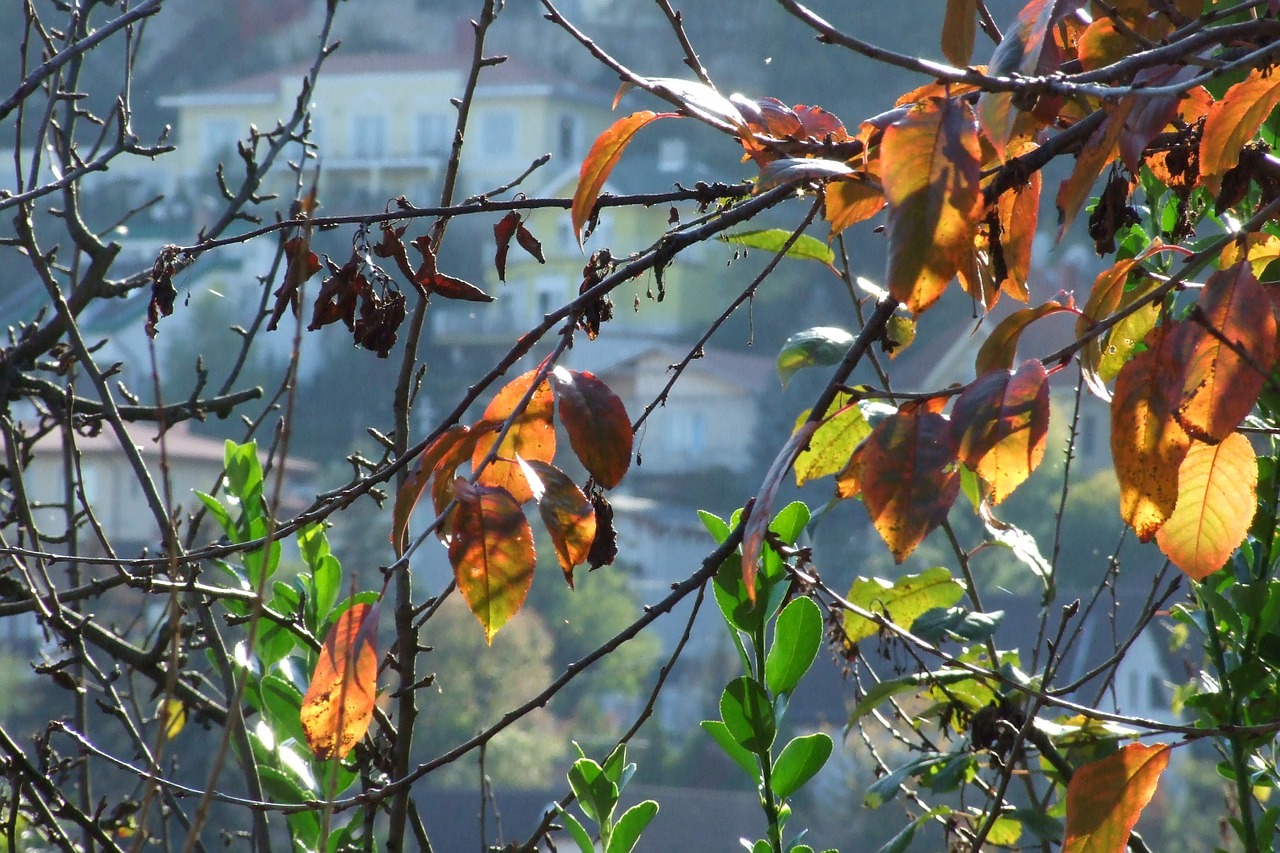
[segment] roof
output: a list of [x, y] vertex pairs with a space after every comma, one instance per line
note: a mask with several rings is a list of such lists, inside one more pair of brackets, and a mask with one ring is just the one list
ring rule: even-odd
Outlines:
[[[706, 375], [754, 394], [773, 376], [774, 362], [772, 358], [738, 351], [704, 348], [703, 355], [690, 361], [685, 373]], [[645, 361], [659, 361], [664, 366], [678, 364], [687, 356], [690, 347], [662, 342], [641, 340], [633, 343], [632, 347], [623, 349], [620, 357], [608, 361], [602, 366], [594, 368], [597, 373], [606, 374], [636, 371]]]
[[[164, 437], [164, 453], [170, 461], [210, 461], [221, 465], [225, 458], [225, 444], [223, 440], [209, 438], [192, 433], [189, 422], [179, 422], [168, 429]], [[109, 455], [121, 453], [121, 448], [116, 435], [109, 425], [103, 424], [101, 429], [92, 435], [77, 434], [76, 446], [82, 455]], [[134, 445], [144, 458], [160, 456], [158, 433], [153, 424], [125, 423], [125, 430]], [[36, 454], [52, 452], [61, 449], [61, 432], [55, 429], [36, 442], [34, 449]], [[288, 467], [293, 473], [308, 473], [314, 471], [316, 463], [294, 457], [289, 460]]]

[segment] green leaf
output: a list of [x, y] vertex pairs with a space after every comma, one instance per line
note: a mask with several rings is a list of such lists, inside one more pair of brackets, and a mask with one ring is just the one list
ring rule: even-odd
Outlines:
[[852, 726], [858, 719], [874, 710], [879, 704], [891, 696], [907, 692], [913, 692], [923, 687], [930, 687], [934, 685], [948, 685], [972, 678], [972, 674], [965, 670], [955, 669], [912, 674], [882, 681], [869, 690], [850, 714], [849, 725]]
[[[726, 242], [775, 253], [780, 251], [794, 232], [783, 229], [762, 229], [721, 235], [720, 239]], [[822, 241], [807, 235], [800, 235], [786, 253], [787, 257], [816, 260], [829, 266], [834, 265], [835, 257], [833, 251]]]
[[249, 442], [240, 446], [229, 440], [225, 444], [224, 458], [229, 494], [239, 499], [248, 517], [254, 517], [261, 514], [261, 508], [252, 506], [253, 502], [248, 499], [256, 495], [260, 497], [262, 489], [262, 470], [257, 455], [256, 442]]
[[972, 642], [983, 641], [994, 634], [1004, 617], [1004, 611], [993, 611], [989, 613], [976, 613], [961, 607], [935, 608], [918, 617], [910, 628], [911, 633], [923, 640], [935, 644], [939, 643], [946, 639], [957, 639]]
[[726, 621], [731, 627], [753, 635], [763, 623], [764, 609], [761, 603], [751, 601], [748, 595], [742, 572], [740, 554], [731, 554], [720, 566], [713, 579], [713, 593]]
[[1018, 820], [1026, 828], [1042, 840], [1057, 843], [1061, 842], [1065, 828], [1064, 822], [1057, 818], [1053, 817], [1038, 809], [1018, 808], [1008, 813], [1008, 817]]
[[804, 785], [823, 767], [833, 751], [833, 740], [823, 732], [809, 735], [794, 738], [785, 746], [774, 764], [772, 776], [772, 786], [775, 795], [780, 798], [788, 797]]
[[[802, 486], [813, 480], [839, 473], [847, 465], [854, 450], [871, 432], [872, 428], [860, 406], [852, 401], [851, 395], [840, 391], [828, 411], [828, 417], [824, 419], [810, 439], [807, 447], [801, 451], [793, 465], [797, 486]], [[810, 410], [805, 410], [796, 420], [797, 430], [808, 418]]]
[[605, 761], [602, 768], [609, 779], [616, 785], [619, 792], [623, 790], [630, 779], [634, 774], [637, 768], [636, 763], [627, 763], [627, 749], [625, 743], [619, 743]]
[[776, 735], [776, 726], [773, 704], [765, 688], [753, 678], [742, 676], [729, 683], [725, 689], [720, 700], [720, 708], [722, 719], [730, 734], [742, 747], [758, 755], [763, 754], [770, 748]]
[[721, 518], [705, 510], [698, 509], [697, 513], [704, 525], [715, 540], [717, 545], [722, 544], [727, 540], [731, 531], [729, 525]]
[[722, 721], [709, 720], [701, 722], [701, 726], [732, 759], [754, 780], [756, 785], [760, 784], [760, 770], [755, 756], [740, 745], [729, 732], [727, 727]]
[[238, 532], [228, 510], [214, 497], [204, 492], [196, 491], [194, 493], [232, 542], [239, 542]]
[[609, 839], [605, 853], [630, 853], [645, 828], [656, 814], [659, 808], [658, 803], [652, 800], [646, 800], [628, 809], [617, 822]]
[[282, 676], [273, 672], [265, 675], [261, 682], [262, 710], [278, 741], [283, 741], [292, 737], [298, 744], [306, 744], [305, 736], [300, 721], [300, 713], [303, 695], [298, 688]]
[[895, 797], [900, 787], [908, 777], [918, 775], [950, 757], [936, 754], [917, 757], [877, 780], [868, 788], [864, 796], [864, 805], [870, 808], [877, 808]]
[[809, 522], [810, 518], [810, 512], [806, 504], [801, 501], [793, 501], [777, 513], [768, 528], [787, 544], [795, 544]]
[[808, 597], [794, 599], [780, 614], [775, 625], [773, 643], [765, 662], [765, 678], [770, 691], [777, 695], [791, 692], [813, 662], [822, 643], [823, 621], [821, 609]]
[[580, 853], [595, 853], [595, 846], [589, 833], [575, 817], [557, 804], [556, 808], [562, 823], [578, 845]]
[[786, 340], [776, 359], [776, 366], [782, 385], [786, 386], [790, 378], [799, 370], [812, 367], [833, 365], [840, 362], [855, 339], [853, 335], [842, 329], [834, 327], [815, 327], [792, 335]]
[[[877, 578], [870, 579], [859, 577], [854, 581], [848, 596], [850, 602], [868, 611], [883, 614], [900, 626], [909, 627], [921, 615], [931, 609], [952, 606], [962, 597], [964, 590], [945, 567], [934, 567], [918, 574], [903, 576], [893, 583]], [[850, 612], [845, 614], [844, 629], [850, 644], [877, 634], [879, 628], [875, 622]]]
[[584, 813], [598, 824], [605, 825], [610, 819], [618, 797], [618, 787], [604, 772], [600, 765], [588, 758], [583, 758], [574, 762], [567, 777]]

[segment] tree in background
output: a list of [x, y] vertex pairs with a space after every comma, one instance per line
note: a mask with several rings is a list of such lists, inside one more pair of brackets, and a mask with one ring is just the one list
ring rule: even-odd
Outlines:
[[[730, 94], [734, 46], [704, 65], [694, 10], [656, 4], [542, 4], [544, 33], [629, 91], [626, 111], [589, 146], [572, 198], [533, 198], [524, 189], [545, 160], [470, 198], [459, 185], [476, 93], [507, 59], [490, 51], [509, 15], [521, 34], [540, 24], [494, 0], [477, 1], [452, 141], [432, 207], [403, 196], [352, 216], [325, 217], [309, 99], [332, 54], [334, 17], [358, 12], [334, 1], [288, 20], [314, 22], [318, 38], [291, 114], [248, 133], [213, 177], [198, 236], [138, 262], [121, 237], [157, 200], [126, 210], [88, 203], [96, 172], [171, 154], [168, 135], [140, 138], [134, 119], [135, 70], [151, 44], [146, 22], [172, 3], [25, 5], [0, 119], [13, 141], [14, 180], [0, 202], [12, 224], [0, 243], [17, 280], [1, 375], [0, 618], [25, 627], [36, 677], [60, 689], [34, 739], [0, 724], [0, 830], [9, 849], [205, 849], [221, 842], [259, 849], [430, 849], [428, 780], [465, 781], [482, 755], [490, 778], [568, 779], [562, 798], [515, 845], [630, 851], [661, 807], [651, 799], [618, 809], [633, 770], [625, 747], [646, 723], [699, 618], [723, 620], [734, 674], [698, 732], [759, 795], [758, 822], [724, 829], [759, 851], [810, 851], [803, 803], [852, 810], [819, 775], [837, 751], [832, 725], [796, 725], [823, 646], [858, 691], [843, 723], [863, 808], [905, 804], [883, 849], [906, 850], [918, 834], [930, 847], [1148, 851], [1138, 817], [1177, 831], [1173, 777], [1208, 759], [1227, 787], [1207, 796], [1202, 775], [1182, 788], [1230, 848], [1273, 848], [1278, 645], [1276, 388], [1280, 161], [1276, 160], [1280, 10], [1272, 0], [1033, 1], [1011, 10], [947, 0], [936, 51], [871, 42], [837, 3], [826, 18], [796, 0], [761, 6], [806, 40], [772, 57], [779, 65], [888, 66], [913, 79], [900, 93], [866, 85], [875, 108], [842, 119], [804, 95]], [[636, 413], [600, 378], [567, 362], [568, 348], [609, 347], [617, 288], [666, 268], [718, 237], [767, 261], [741, 273], [740, 290], [669, 373], [671, 382], [790, 264], [834, 274], [844, 298], [819, 327], [794, 330], [777, 355], [780, 376], [820, 375], [785, 437], [761, 453], [759, 484], [728, 517], [702, 512], [708, 546], [661, 598], [636, 612], [580, 569], [622, 562], [610, 499], [632, 473], [633, 439], [666, 392]], [[446, 299], [495, 310], [461, 260], [491, 228], [499, 277], [514, 252], [543, 258], [529, 213], [558, 207], [578, 242], [622, 210], [644, 210], [664, 224], [661, 238], [634, 254], [592, 249], [575, 292], [483, 364], [455, 358], [439, 383], [432, 372], [429, 322]], [[347, 398], [375, 449], [352, 459], [350, 478], [295, 507], [283, 483], [298, 435], [304, 342], [327, 326], [395, 378]], [[264, 249], [225, 376], [175, 389], [155, 350], [132, 346], [173, 326], [187, 278], [247, 248]], [[639, 196], [604, 193], [634, 139], [689, 125], [744, 178], [730, 185], [691, 172]], [[245, 430], [226, 446], [221, 482], [179, 518], [180, 453], [165, 430], [185, 420], [242, 415]], [[938, 343], [927, 319], [958, 304], [973, 312], [982, 342], [954, 385], [909, 388], [896, 357]], [[552, 717], [557, 698], [586, 708], [585, 674], [601, 670], [641, 701], [607, 747], [569, 745], [585, 716]], [[1043, 292], [1037, 232], [1067, 234], [1082, 219], [1104, 268], [1074, 293]], [[1099, 522], [1099, 487], [1073, 468], [1089, 398], [1104, 400], [1117, 508]], [[614, 17], [624, 5], [687, 66], [680, 78], [646, 68]], [[816, 518], [860, 506], [867, 520], [849, 552], [810, 544]], [[330, 545], [328, 520], [356, 503], [382, 526], [379, 546]], [[641, 638], [685, 601], [691, 614], [657, 673]], [[104, 435], [128, 473], [128, 491], [112, 493], [86, 459]], [[1029, 480], [1044, 460], [1052, 426], [1068, 437], [1054, 490]], [[1011, 565], [1030, 579], [1035, 604], [999, 607]], [[109, 494], [125, 494], [142, 539], [112, 533]], [[147, 301], [138, 329], [104, 327], [119, 299]], [[524, 612], [536, 570], [566, 584], [535, 613]], [[242, 365], [271, 366], [263, 348], [286, 354], [271, 383], [244, 388]], [[414, 572], [437, 547], [453, 579], [432, 589]], [[884, 246], [884, 274], [873, 282], [857, 275], [868, 245]], [[1145, 549], [1132, 559], [1111, 544], [1116, 518]], [[883, 573], [834, 580], [875, 548]], [[153, 426], [162, 436], [153, 453], [125, 425]], [[269, 197], [263, 183], [283, 172], [288, 198]], [[301, 570], [281, 572], [285, 543], [297, 549]], [[1156, 668], [1171, 642], [1184, 669]], [[993, 551], [1013, 559], [998, 572], [982, 568]], [[815, 506], [779, 497], [789, 481]], [[808, 299], [800, 277], [785, 298]], [[890, 571], [921, 552], [928, 563]], [[1064, 340], [1042, 331], [1066, 320]]]

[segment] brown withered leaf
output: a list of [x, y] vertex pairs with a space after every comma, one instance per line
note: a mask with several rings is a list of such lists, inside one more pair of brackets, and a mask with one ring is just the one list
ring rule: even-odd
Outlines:
[[281, 285], [274, 293], [276, 300], [273, 307], [272, 314], [266, 326], [267, 331], [275, 330], [286, 309], [291, 308], [296, 316], [299, 300], [298, 293], [300, 286], [322, 268], [317, 255], [311, 250], [309, 238], [300, 235], [292, 238], [284, 243], [284, 252], [287, 262], [284, 279]]
[[408, 227], [393, 228], [388, 224], [382, 224], [382, 240], [373, 246], [373, 252], [376, 256], [384, 258], [393, 258], [399, 270], [409, 282], [414, 282], [414, 271], [409, 262], [406, 248], [401, 239]]
[[613, 564], [618, 554], [618, 539], [616, 529], [613, 524], [614, 512], [610, 503], [598, 489], [593, 489], [589, 495], [596, 519], [596, 532], [587, 559], [591, 570]]
[[360, 272], [358, 258], [353, 254], [350, 260], [340, 268], [326, 258], [331, 275], [323, 282], [314, 304], [312, 318], [307, 330], [313, 331], [342, 319], [349, 330], [354, 328], [356, 308], [360, 298], [370, 290], [368, 282]]
[[510, 242], [521, 222], [521, 218], [518, 212], [512, 211], [504, 216], [493, 228], [496, 246], [495, 259], [495, 266], [499, 280], [505, 282], [506, 264]]
[[516, 239], [518, 243], [523, 249], [540, 263], [545, 264], [546, 260], [540, 243], [527, 228], [523, 223], [520, 223], [516, 231]]
[[153, 266], [152, 275], [152, 291], [148, 309], [148, 318], [144, 328], [149, 338], [155, 338], [159, 318], [172, 315], [177, 292], [173, 284], [173, 278], [177, 251], [176, 247], [168, 246], [161, 252]]

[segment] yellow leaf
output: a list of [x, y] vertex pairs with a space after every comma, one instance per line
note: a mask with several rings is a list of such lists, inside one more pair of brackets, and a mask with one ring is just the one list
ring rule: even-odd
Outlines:
[[184, 703], [180, 700], [174, 698], [162, 699], [157, 708], [157, 719], [163, 728], [164, 737], [168, 740], [173, 740], [185, 726], [187, 715]]
[[1233, 433], [1217, 446], [1194, 442], [1179, 468], [1177, 504], [1173, 513], [1157, 533], [1157, 543], [1164, 554], [1180, 569], [1194, 580], [1199, 581], [1221, 568], [1244, 539], [1252, 521], [1251, 509], [1255, 506], [1258, 473], [1256, 456], [1250, 442], [1241, 434]]

